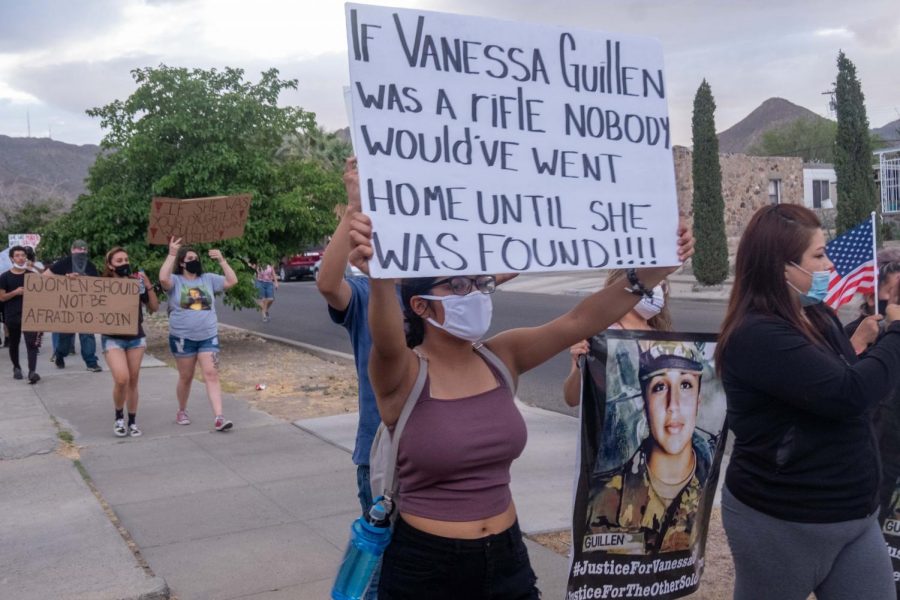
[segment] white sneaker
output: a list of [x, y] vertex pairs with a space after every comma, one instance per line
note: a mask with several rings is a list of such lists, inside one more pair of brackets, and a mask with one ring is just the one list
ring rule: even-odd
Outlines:
[[126, 427], [124, 419], [118, 419], [115, 421], [114, 432], [117, 437], [124, 437], [128, 435], [128, 431]]
[[130, 425], [129, 426], [129, 433], [130, 437], [140, 437], [142, 434], [141, 430], [135, 425], [137, 424], [132, 424]]

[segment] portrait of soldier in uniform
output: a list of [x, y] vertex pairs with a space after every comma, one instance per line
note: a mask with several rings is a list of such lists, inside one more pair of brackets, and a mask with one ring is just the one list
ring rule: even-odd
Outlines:
[[622, 554], [653, 554], [689, 550], [700, 532], [695, 524], [701, 517], [702, 494], [713, 460], [715, 441], [697, 431], [697, 419], [701, 403], [700, 393], [704, 359], [701, 349], [693, 342], [640, 341], [638, 374], [647, 434], [634, 454], [618, 467], [593, 476], [587, 508], [587, 529], [590, 534], [625, 534], [600, 537], [608, 540], [593, 549]]

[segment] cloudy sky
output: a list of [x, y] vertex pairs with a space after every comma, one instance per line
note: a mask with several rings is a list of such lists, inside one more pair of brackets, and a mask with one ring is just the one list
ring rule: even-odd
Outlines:
[[[97, 143], [103, 134], [98, 121], [85, 115], [85, 109], [127, 97], [134, 90], [130, 69], [161, 64], [190, 67], [242, 67], [253, 81], [263, 69], [277, 66], [283, 77], [299, 79], [299, 91], [282, 95], [282, 102], [312, 110], [327, 130], [347, 125], [341, 89], [348, 83], [343, 1], [331, 0], [0, 0], [0, 134], [25, 137], [30, 114], [31, 134], [72, 143]], [[395, 0], [372, 3], [645, 35], [659, 38], [664, 46], [674, 142], [689, 145], [691, 104], [694, 92], [704, 76], [711, 84], [717, 103], [717, 126], [720, 131], [735, 123], [767, 98], [778, 95], [828, 117], [827, 96], [821, 95], [834, 82], [836, 53], [842, 48], [856, 65], [866, 98], [870, 123], [877, 128], [900, 117], [900, 15], [896, 0], [732, 0]]]

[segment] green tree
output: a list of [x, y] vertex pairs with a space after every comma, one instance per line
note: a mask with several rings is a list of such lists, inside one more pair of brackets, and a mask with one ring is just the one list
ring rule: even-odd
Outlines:
[[724, 219], [724, 203], [721, 186], [721, 174], [714, 118], [715, 104], [709, 84], [704, 79], [695, 95], [692, 120], [693, 156], [692, 160], [694, 233], [696, 241], [695, 254], [692, 260], [694, 276], [703, 285], [721, 284], [728, 276], [728, 250]]
[[165, 246], [148, 247], [145, 242], [151, 196], [187, 198], [252, 192], [253, 199], [244, 237], [197, 247], [201, 254], [211, 247], [220, 247], [238, 273], [242, 282], [230, 291], [225, 301], [242, 306], [253, 306], [254, 295], [248, 262], [273, 262], [321, 239], [336, 223], [333, 206], [344, 199], [340, 167], [325, 166], [306, 157], [276, 156], [288, 137], [318, 131], [313, 114], [296, 107], [278, 107], [277, 100], [283, 90], [297, 88], [296, 80], [280, 80], [276, 69], [265, 71], [257, 83], [247, 82], [241, 69], [207, 70], [162, 66], [131, 71], [138, 88], [128, 98], [86, 111], [99, 119], [106, 133], [101, 145], [102, 152], [88, 174], [88, 193], [77, 200], [70, 214], [54, 223], [46, 233], [47, 250], [64, 255], [72, 238], [87, 239], [95, 257], [115, 244], [125, 246], [134, 262], [155, 273], [167, 252]]
[[837, 180], [837, 213], [836, 226], [838, 234], [854, 227], [879, 208], [872, 167], [873, 162], [872, 147], [863, 95], [854, 64], [840, 51], [837, 60], [838, 71], [834, 97], [837, 120], [837, 128], [834, 163]]
[[748, 149], [747, 154], [759, 156], [785, 156], [800, 157], [806, 162], [834, 163], [834, 149], [837, 126], [835, 122], [827, 119], [801, 118], [764, 132], [759, 142]]
[[62, 201], [53, 197], [41, 200], [27, 200], [18, 205], [10, 206], [0, 206], [0, 240], [5, 244], [10, 234], [31, 233], [42, 233], [45, 228], [62, 214], [64, 210]]

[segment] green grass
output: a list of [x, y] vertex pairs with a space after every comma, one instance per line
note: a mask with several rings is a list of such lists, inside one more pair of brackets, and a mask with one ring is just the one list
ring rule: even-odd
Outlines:
[[91, 478], [87, 471], [81, 462], [81, 461], [77, 459], [73, 461], [75, 467], [79, 473], [86, 482], [90, 482]]

